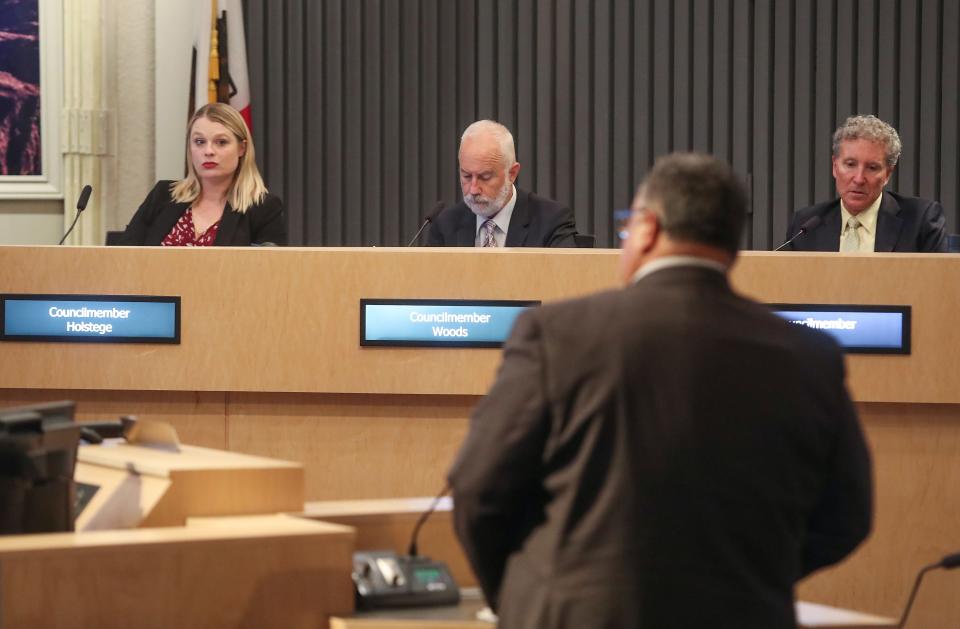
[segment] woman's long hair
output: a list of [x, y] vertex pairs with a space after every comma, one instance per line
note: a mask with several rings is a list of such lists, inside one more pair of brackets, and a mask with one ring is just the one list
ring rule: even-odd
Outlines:
[[245, 213], [250, 206], [262, 202], [267, 190], [256, 164], [254, 147], [252, 138], [244, 120], [234, 108], [222, 103], [212, 103], [203, 106], [194, 113], [187, 127], [186, 140], [186, 155], [187, 177], [171, 185], [171, 196], [177, 202], [193, 203], [201, 194], [201, 184], [193, 163], [190, 147], [191, 135], [194, 124], [198, 119], [203, 118], [224, 125], [246, 149], [241, 156], [227, 195], [228, 200], [234, 211]]

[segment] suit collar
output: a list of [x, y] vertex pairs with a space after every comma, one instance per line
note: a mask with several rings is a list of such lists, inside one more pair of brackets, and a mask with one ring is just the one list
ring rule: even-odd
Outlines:
[[510, 222], [505, 243], [505, 247], [519, 247], [524, 245], [528, 233], [531, 220], [531, 216], [529, 208], [529, 193], [516, 188], [516, 202]]
[[233, 241], [238, 226], [240, 221], [241, 214], [233, 210], [229, 202], [227, 202], [224, 209], [214, 244], [221, 246], [229, 246]]
[[832, 251], [839, 251], [839, 245], [842, 219], [839, 198], [831, 206], [829, 211], [824, 215], [822, 227], [815, 231], [814, 234], [819, 245], [815, 250]]
[[475, 246], [476, 240], [476, 215], [467, 207], [465, 202], [461, 202], [465, 211], [460, 217], [455, 234], [455, 245], [461, 247], [471, 247]]
[[903, 219], [899, 216], [901, 209], [896, 199], [889, 193], [884, 190], [878, 214], [875, 241], [875, 252], [892, 252], [900, 235]]
[[702, 287], [711, 286], [725, 290], [730, 290], [727, 274], [716, 269], [705, 266], [684, 264], [661, 268], [631, 283], [628, 287], [673, 286], [693, 283]]

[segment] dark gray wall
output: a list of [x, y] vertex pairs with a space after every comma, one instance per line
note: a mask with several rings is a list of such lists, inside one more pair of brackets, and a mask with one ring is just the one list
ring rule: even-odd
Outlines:
[[256, 146], [268, 186], [286, 201], [293, 245], [395, 245], [405, 243], [437, 200], [459, 200], [456, 157], [459, 132], [474, 119], [495, 117], [513, 130], [521, 165], [519, 185], [572, 206], [581, 232], [596, 233], [599, 245], [613, 244], [611, 210], [629, 205], [635, 187], [656, 156], [675, 150], [704, 150], [729, 160], [751, 186], [752, 218], [745, 246], [762, 250], [781, 241], [792, 210], [833, 196], [829, 138], [838, 121], [853, 113], [875, 113], [899, 129], [905, 149], [890, 188], [944, 202], [951, 231], [955, 231], [958, 200], [958, 84], [960, 80], [960, 2], [945, 0], [249, 0], [245, 4]]

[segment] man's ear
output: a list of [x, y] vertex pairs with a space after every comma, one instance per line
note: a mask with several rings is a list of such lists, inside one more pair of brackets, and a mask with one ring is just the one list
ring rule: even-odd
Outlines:
[[658, 217], [653, 211], [645, 211], [638, 218], [638, 224], [636, 228], [639, 232], [641, 249], [643, 253], [647, 253], [654, 248], [662, 233], [662, 227]]
[[511, 184], [515, 182], [519, 173], [521, 166], [519, 162], [515, 162], [508, 170], [508, 174]]

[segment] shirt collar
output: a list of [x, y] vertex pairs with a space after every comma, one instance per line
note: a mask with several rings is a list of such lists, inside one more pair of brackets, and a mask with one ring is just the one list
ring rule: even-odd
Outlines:
[[[498, 213], [491, 217], [502, 233], [507, 233], [511, 217], [517, 201], [517, 192], [515, 185], [511, 184], [512, 193], [510, 199]], [[477, 215], [476, 217], [475, 238], [477, 235], [482, 225], [489, 218]]]
[[[867, 209], [856, 215], [862, 227], [870, 234], [875, 234], [875, 230], [878, 218], [879, 209], [883, 196], [883, 190], [877, 198]], [[849, 212], [841, 199], [841, 214], [842, 222], [841, 233], [846, 230], [848, 221], [854, 215]]]
[[709, 269], [725, 274], [728, 270], [727, 266], [719, 262], [696, 256], [691, 256], [673, 255], [656, 259], [642, 266], [636, 272], [633, 277], [633, 282], [636, 282], [645, 277], [651, 274], [664, 269], [683, 266], [691, 266]]

